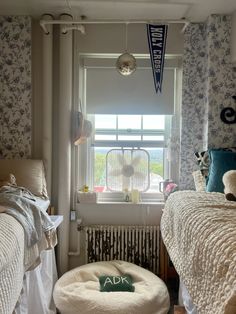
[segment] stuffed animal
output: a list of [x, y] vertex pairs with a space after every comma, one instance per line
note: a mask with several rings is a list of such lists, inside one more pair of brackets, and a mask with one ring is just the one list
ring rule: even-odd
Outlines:
[[236, 201], [236, 170], [232, 170], [228, 171], [224, 174], [222, 179], [224, 184], [224, 191], [226, 199], [230, 201]]
[[0, 180], [0, 187], [7, 186], [16, 186], [16, 179], [14, 175], [13, 174], [9, 174], [7, 177], [2, 180]]

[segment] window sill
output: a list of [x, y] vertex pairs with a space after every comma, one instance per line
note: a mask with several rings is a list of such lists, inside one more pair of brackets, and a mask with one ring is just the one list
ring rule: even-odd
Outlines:
[[164, 203], [164, 197], [162, 193], [140, 193], [140, 199], [142, 199], [138, 202], [132, 202], [131, 197], [132, 197], [130, 192], [129, 195], [130, 200], [126, 202], [124, 193], [120, 192], [110, 193], [112, 192], [105, 192], [101, 193], [97, 193], [97, 203], [101, 203], [122, 204], [149, 204]]
[[77, 205], [78, 215], [82, 220], [84, 225], [89, 224], [95, 224], [128, 225], [159, 225], [160, 223], [163, 207], [164, 209], [164, 203], [140, 203], [136, 204], [129, 202], [106, 202], [104, 203], [86, 203], [88, 204], [82, 203]]
[[95, 204], [114, 204], [131, 205], [136, 205], [134, 206], [141, 205], [158, 204], [164, 204], [164, 198], [163, 200], [151, 201], [146, 201], [146, 200], [141, 202], [135, 203], [131, 202], [119, 201], [99, 201]]
[[[137, 202], [132, 202], [131, 200], [127, 202], [124, 198], [124, 194], [119, 192], [117, 193], [97, 193], [97, 195], [94, 194], [96, 193], [92, 193], [94, 197], [89, 197], [92, 196], [88, 194], [88, 197], [81, 197], [84, 195], [79, 195], [78, 200], [78, 204], [120, 204], [124, 205], [126, 204], [130, 206], [131, 205], [142, 205], [159, 204], [163, 204], [165, 203], [164, 199], [163, 194], [159, 193], [155, 193], [143, 194], [140, 195], [141, 199], [141, 201]], [[86, 196], [86, 192], [85, 195], [83, 196]]]
[[137, 203], [128, 202], [120, 201], [99, 201], [95, 203], [91, 202], [87, 202], [77, 203], [77, 206], [81, 206], [92, 205], [100, 206], [113, 205], [119, 205], [131, 207], [139, 207], [153, 205], [159, 205], [163, 206], [165, 204], [164, 200], [159, 200], [161, 201], [145, 201]]

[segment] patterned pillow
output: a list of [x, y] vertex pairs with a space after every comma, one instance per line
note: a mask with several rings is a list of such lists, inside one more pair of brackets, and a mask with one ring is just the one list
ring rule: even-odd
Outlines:
[[103, 275], [99, 277], [100, 287], [100, 291], [103, 292], [114, 292], [121, 291], [134, 292], [135, 288], [133, 285], [133, 281], [131, 276], [127, 274], [126, 274], [122, 276], [115, 276]]
[[[197, 163], [199, 167], [199, 169], [204, 177], [207, 178], [209, 174], [209, 170], [211, 162], [209, 154], [209, 152], [208, 150], [206, 151], [195, 152], [194, 154], [197, 160]], [[217, 149], [220, 150], [227, 151], [236, 152], [236, 147], [232, 147], [230, 148], [221, 148]]]
[[204, 177], [207, 177], [208, 175], [210, 164], [210, 160], [208, 151], [202, 151], [200, 152], [195, 152], [194, 154], [197, 160], [197, 163], [199, 167], [199, 169]]

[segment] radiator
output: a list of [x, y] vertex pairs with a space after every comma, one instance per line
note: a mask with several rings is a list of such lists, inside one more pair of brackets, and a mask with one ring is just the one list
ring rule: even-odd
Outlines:
[[85, 232], [86, 244], [85, 250], [86, 260], [87, 263], [99, 261], [107, 261], [115, 259], [130, 262], [143, 267], [158, 275], [159, 270], [159, 226], [129, 226], [93, 225], [84, 227]]

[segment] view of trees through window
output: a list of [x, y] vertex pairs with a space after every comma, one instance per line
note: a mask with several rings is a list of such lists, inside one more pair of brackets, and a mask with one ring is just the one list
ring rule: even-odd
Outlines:
[[[163, 164], [163, 148], [143, 148], [148, 151], [150, 158], [150, 187], [149, 192], [159, 192], [159, 182], [163, 180], [163, 171], [164, 173]], [[102, 192], [106, 190], [106, 153], [112, 148], [95, 148], [94, 159], [95, 157], [94, 164], [94, 190], [98, 192]]]
[[116, 146], [120, 145], [124, 148], [132, 148], [139, 147], [146, 150], [150, 157], [150, 185], [149, 192], [159, 192], [159, 182], [163, 180], [164, 174], [164, 150], [165, 126], [165, 116], [149, 115], [95, 115], [94, 118], [95, 130], [93, 148], [94, 146], [93, 155], [93, 167], [94, 189], [98, 192], [106, 191], [106, 158], [107, 152], [111, 150], [114, 144]]

